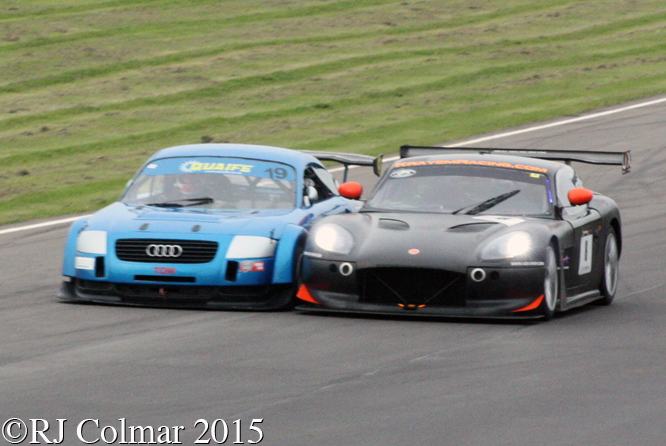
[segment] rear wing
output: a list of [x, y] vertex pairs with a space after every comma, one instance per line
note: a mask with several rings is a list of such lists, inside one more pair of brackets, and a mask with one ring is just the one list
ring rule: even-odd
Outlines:
[[336, 152], [304, 150], [300, 152], [313, 156], [321, 161], [331, 161], [343, 164], [344, 170], [343, 182], [346, 182], [348, 170], [350, 165], [359, 166], [371, 166], [375, 175], [380, 176], [383, 159], [383, 155], [381, 155], [374, 157], [368, 155]]
[[623, 174], [629, 173], [631, 169], [631, 151], [617, 152], [577, 151], [555, 150], [513, 149], [499, 148], [448, 147], [436, 146], [419, 146], [403, 145], [400, 149], [400, 158], [438, 154], [462, 154], [466, 153], [489, 154], [510, 155], [560, 161], [564, 162], [568, 164], [573, 161], [591, 164], [608, 165], [621, 165]]

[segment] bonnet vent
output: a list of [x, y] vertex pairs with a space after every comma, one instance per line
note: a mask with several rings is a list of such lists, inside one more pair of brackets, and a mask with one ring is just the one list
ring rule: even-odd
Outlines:
[[477, 233], [482, 232], [488, 229], [493, 226], [497, 225], [499, 223], [489, 222], [485, 222], [481, 223], [471, 223], [463, 224], [451, 227], [447, 229], [447, 232], [462, 233]]
[[384, 218], [380, 218], [378, 225], [379, 228], [395, 230], [408, 230], [410, 227], [408, 223], [401, 220]]

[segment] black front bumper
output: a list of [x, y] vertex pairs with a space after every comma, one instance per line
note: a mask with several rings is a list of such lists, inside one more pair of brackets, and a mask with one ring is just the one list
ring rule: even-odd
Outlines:
[[476, 280], [472, 278], [472, 272], [480, 268], [471, 266], [463, 272], [457, 272], [424, 268], [386, 267], [357, 269], [353, 262], [340, 262], [306, 258], [302, 267], [303, 283], [312, 298], [319, 303], [299, 302], [299, 309], [317, 309], [347, 312], [361, 312], [408, 315], [466, 317], [527, 318], [542, 317], [539, 308], [520, 312], [543, 294], [545, 271], [544, 267], [480, 267], [483, 272], [477, 274]]
[[246, 310], [279, 310], [292, 308], [295, 302], [293, 284], [250, 286], [203, 286], [164, 284], [130, 284], [83, 280], [70, 277], [70, 281], [63, 281], [57, 296], [61, 299], [74, 302], [91, 302], [111, 304], [164, 307], [223, 309]]

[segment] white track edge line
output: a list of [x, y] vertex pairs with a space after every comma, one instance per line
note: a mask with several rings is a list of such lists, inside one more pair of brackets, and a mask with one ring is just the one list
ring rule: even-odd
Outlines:
[[[661, 99], [655, 100], [620, 108], [569, 119], [509, 132], [497, 134], [471, 140], [467, 140], [460, 143], [446, 145], [449, 147], [457, 147], [496, 139], [531, 132], [559, 126], [619, 113], [635, 109], [658, 104], [666, 102], [666, 98]], [[383, 160], [383, 162], [391, 162], [400, 158], [398, 157], [392, 157]], [[341, 166], [340, 168], [330, 169], [331, 172], [337, 172], [345, 169]], [[357, 168], [360, 166], [351, 166], [349, 168]]]
[[[482, 142], [494, 139], [506, 137], [545, 129], [569, 124], [582, 121], [610, 115], [658, 104], [666, 102], [666, 98], [663, 98], [629, 106], [588, 115], [564, 120], [514, 131], [489, 136], [454, 144], [449, 145], [449, 147], [455, 147]], [[0, 235], [10, 233], [50, 226], [72, 222], [82, 218], [89, 217], [90, 215], [70, 218], [49, 222], [13, 228], [4, 230], [0, 230]], [[397, 160], [400, 157], [391, 157], [383, 160], [384, 163]], [[338, 172], [345, 169], [342, 167], [328, 170], [331, 172]], [[360, 166], [350, 166], [350, 169], [357, 168]]]
[[69, 223], [77, 220], [83, 218], [91, 216], [92, 214], [86, 215], [53, 221], [36, 224], [25, 226], [18, 227], [2, 230], [0, 230], [0, 235], [10, 233], [27, 230], [45, 227], [61, 224]]

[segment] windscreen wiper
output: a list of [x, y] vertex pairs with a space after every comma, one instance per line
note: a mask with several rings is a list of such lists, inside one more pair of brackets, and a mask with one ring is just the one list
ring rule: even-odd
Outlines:
[[[514, 190], [484, 201], [481, 203], [472, 207], [469, 211], [465, 212], [466, 215], [475, 215], [487, 210], [504, 201], [519, 193], [520, 189]], [[466, 206], [451, 213], [456, 214], [466, 209], [470, 208], [470, 206]]]
[[214, 202], [214, 199], [209, 197], [202, 197], [198, 198], [183, 199], [158, 203], [152, 203], [146, 204], [147, 206], [166, 207], [181, 207], [194, 206], [204, 204], [209, 204]]

